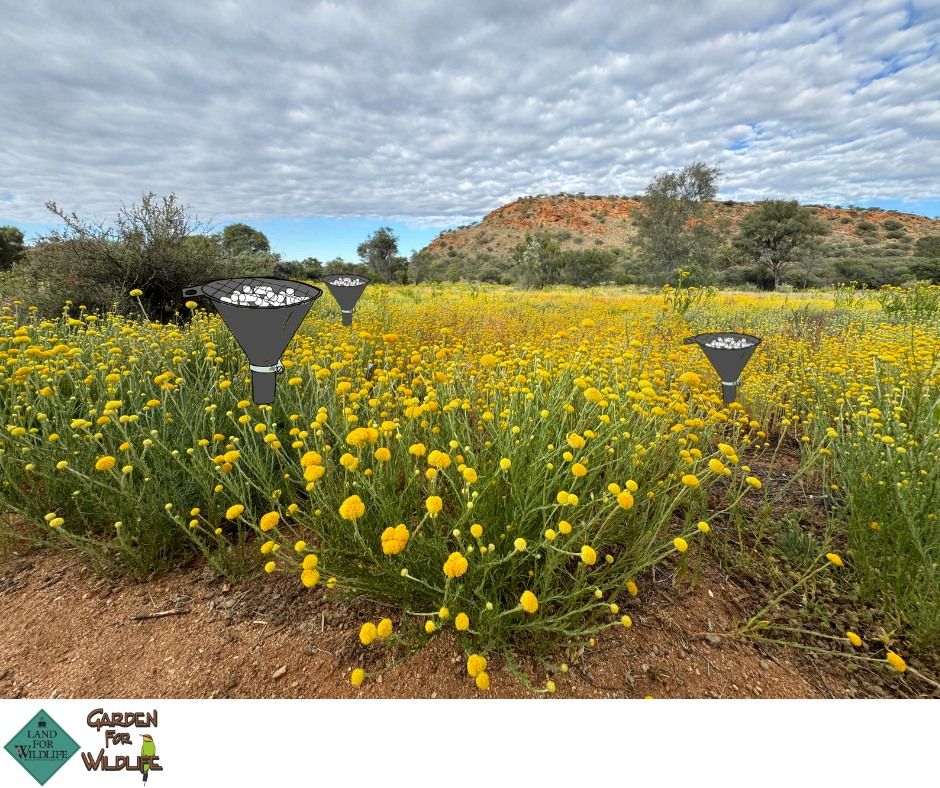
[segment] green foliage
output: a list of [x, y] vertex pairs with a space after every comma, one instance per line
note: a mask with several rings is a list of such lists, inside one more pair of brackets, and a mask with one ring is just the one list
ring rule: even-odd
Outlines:
[[243, 223], [237, 223], [224, 227], [221, 238], [221, 248], [224, 255], [231, 258], [247, 254], [270, 253], [270, 244], [264, 233]]
[[720, 171], [718, 167], [708, 167], [703, 163], [697, 162], [678, 171], [658, 176], [647, 188], [636, 219], [638, 230], [637, 239], [642, 255], [651, 267], [652, 279], [663, 281], [667, 273], [680, 268], [687, 269], [708, 259], [717, 243], [714, 232], [700, 219], [705, 201], [715, 199]]
[[616, 259], [615, 255], [608, 250], [593, 249], [589, 250], [573, 250], [561, 252], [561, 262], [560, 281], [565, 284], [569, 284], [581, 287], [588, 287], [597, 285], [609, 279]]
[[773, 278], [774, 289], [778, 288], [786, 271], [795, 260], [814, 251], [816, 237], [826, 234], [828, 230], [824, 223], [819, 220], [807, 209], [802, 207], [795, 201], [768, 200], [758, 204], [757, 208], [747, 214], [741, 224], [735, 244], [741, 253], [755, 259], [769, 271]]
[[899, 287], [887, 286], [882, 288], [878, 300], [883, 310], [888, 314], [902, 319], [917, 320], [931, 317], [940, 312], [940, 288], [933, 286], [926, 282], [917, 282], [909, 287]]
[[18, 228], [11, 226], [0, 227], [0, 271], [8, 270], [19, 260], [23, 257], [25, 251], [24, 238], [22, 233]]
[[64, 223], [64, 228], [42, 236], [13, 271], [16, 282], [30, 293], [30, 300], [45, 314], [54, 316], [68, 299], [76, 307], [82, 303], [91, 311], [114, 310], [128, 314], [139, 309], [137, 302], [129, 297], [129, 291], [137, 287], [143, 291], [141, 300], [150, 318], [165, 321], [171, 319], [182, 306], [182, 290], [195, 284], [229, 275], [231, 268], [222, 262], [218, 241], [199, 232], [203, 227], [186, 213], [173, 194], [160, 198], [151, 193], [144, 195], [140, 204], [122, 207], [111, 227], [82, 220], [74, 213], [67, 213], [51, 201], [46, 207]]
[[407, 274], [407, 259], [398, 255], [398, 239], [390, 227], [381, 227], [372, 234], [356, 248], [361, 261], [371, 269], [381, 281], [388, 282], [393, 281], [404, 281]]
[[511, 256], [517, 283], [526, 289], [538, 289], [558, 283], [560, 279], [562, 260], [560, 246], [547, 234], [541, 233], [534, 236], [527, 234], [525, 240], [514, 247]]

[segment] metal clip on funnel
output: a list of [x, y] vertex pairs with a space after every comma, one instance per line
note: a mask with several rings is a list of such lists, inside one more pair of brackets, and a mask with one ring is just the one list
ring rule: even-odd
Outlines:
[[325, 283], [341, 308], [343, 326], [351, 326], [353, 310], [369, 281], [366, 277], [358, 274], [332, 274], [321, 277], [321, 281]]
[[727, 405], [735, 401], [741, 373], [749, 361], [761, 339], [751, 335], [734, 332], [721, 332], [717, 333], [705, 333], [684, 339], [682, 344], [698, 344], [702, 349], [721, 379], [722, 385], [723, 403]]
[[[270, 404], [275, 398], [276, 374], [284, 370], [279, 359], [317, 298], [322, 294], [322, 289], [292, 280], [263, 278], [238, 278], [217, 280], [183, 290], [183, 297], [203, 296], [212, 302], [249, 360], [252, 382], [252, 400], [257, 404]], [[233, 303], [227, 299], [244, 292], [252, 292], [266, 286], [276, 293], [285, 293], [289, 287], [293, 293], [283, 299], [286, 303]]]

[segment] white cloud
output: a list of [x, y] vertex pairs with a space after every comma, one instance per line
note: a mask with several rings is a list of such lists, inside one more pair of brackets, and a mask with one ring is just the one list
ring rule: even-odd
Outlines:
[[62, 4], [34, 0], [7, 11], [0, 38], [5, 120], [0, 126], [0, 216], [12, 221], [47, 222], [46, 199], [93, 218], [103, 218], [147, 191], [175, 192], [202, 216], [303, 217], [378, 217], [428, 225], [466, 222], [519, 195], [556, 192], [637, 193], [656, 175], [699, 159], [722, 166], [721, 196], [740, 199], [780, 196], [845, 204], [870, 198], [940, 200], [940, 49], [940, 11], [934, 3], [783, 2], [743, 4], [735, 0], [652, 4], [631, 9], [608, 3], [508, 3], [249, 2]]

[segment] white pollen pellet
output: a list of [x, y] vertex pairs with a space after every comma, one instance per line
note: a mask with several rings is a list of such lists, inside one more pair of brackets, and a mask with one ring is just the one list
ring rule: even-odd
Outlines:
[[728, 336], [729, 337], [717, 337], [705, 343], [705, 347], [720, 349], [743, 349], [753, 346], [754, 343], [743, 337], [740, 338]]
[[244, 306], [261, 307], [279, 307], [301, 303], [309, 299], [304, 296], [297, 295], [294, 288], [287, 288], [277, 291], [270, 285], [262, 284], [254, 287], [247, 285], [235, 288], [231, 294], [219, 296], [222, 302]]

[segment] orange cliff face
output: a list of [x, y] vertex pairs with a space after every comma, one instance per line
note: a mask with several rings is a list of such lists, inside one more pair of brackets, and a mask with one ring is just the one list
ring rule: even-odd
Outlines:
[[[479, 223], [443, 232], [426, 247], [427, 252], [437, 255], [458, 252], [508, 253], [528, 233], [544, 232], [553, 236], [563, 249], [628, 247], [633, 245], [636, 234], [636, 214], [642, 204], [638, 198], [614, 196], [589, 196], [562, 194], [552, 196], [522, 197], [490, 212]], [[833, 207], [807, 205], [831, 231], [831, 242], [861, 243], [865, 238], [888, 242], [891, 232], [901, 232], [912, 242], [925, 235], [940, 235], [940, 220], [912, 214], [874, 209]], [[757, 204], [728, 201], [707, 202], [702, 220], [726, 233], [733, 233], [746, 215]], [[891, 220], [901, 225], [896, 228]]]

